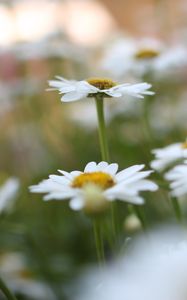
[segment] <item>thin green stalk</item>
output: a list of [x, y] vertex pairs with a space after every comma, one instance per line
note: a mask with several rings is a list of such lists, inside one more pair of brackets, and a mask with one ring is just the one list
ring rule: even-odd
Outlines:
[[[99, 135], [100, 147], [102, 159], [104, 161], [109, 162], [109, 152], [107, 140], [106, 127], [105, 123], [104, 110], [104, 100], [103, 95], [99, 94], [98, 93], [95, 97], [96, 107], [97, 111], [98, 125], [98, 131]], [[116, 230], [115, 209], [115, 203], [111, 203], [111, 210], [112, 226], [114, 238], [115, 241], [116, 234]]]
[[117, 204], [115, 201], [111, 202], [111, 211], [112, 223], [112, 227], [114, 239], [114, 242], [117, 237], [118, 239], [119, 233], [118, 227], [117, 224], [118, 226], [117, 221], [118, 221], [116, 217], [117, 215]]
[[141, 207], [137, 206], [138, 205], [133, 205], [133, 209], [135, 213], [141, 222], [142, 227], [145, 232], [147, 228], [146, 227], [146, 222], [145, 218], [144, 211], [142, 211]]
[[104, 248], [102, 236], [100, 224], [99, 224], [98, 220], [94, 219], [96, 220], [93, 220], [93, 225], [95, 241], [97, 255], [98, 261], [101, 266], [105, 263], [105, 259]]
[[98, 94], [95, 97], [96, 107], [97, 111], [98, 125], [98, 129], [100, 145], [102, 160], [109, 162], [109, 153], [107, 141], [106, 130], [104, 115], [104, 100], [102, 95]]
[[[151, 103], [153, 100], [153, 99], [149, 97], [145, 97], [144, 99], [143, 106], [142, 126], [144, 134], [148, 144], [151, 149], [153, 148], [153, 133], [150, 121], [150, 113]], [[154, 97], [153, 95], [152, 97]]]
[[17, 300], [17, 299], [12, 293], [2, 279], [1, 277], [0, 280], [0, 289], [6, 297], [8, 300]]
[[179, 223], [181, 223], [182, 219], [182, 214], [180, 206], [178, 201], [177, 198], [173, 198], [171, 199], [172, 203], [172, 204], [176, 218]]

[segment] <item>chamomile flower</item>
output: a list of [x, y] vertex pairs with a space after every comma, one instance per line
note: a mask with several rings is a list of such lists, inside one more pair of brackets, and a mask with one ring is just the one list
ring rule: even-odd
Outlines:
[[168, 72], [176, 71], [176, 69], [184, 66], [187, 62], [187, 54], [186, 49], [182, 46], [177, 46], [165, 47], [162, 43], [157, 40], [151, 39], [143, 39], [138, 41], [131, 39], [121, 39], [108, 48], [101, 64], [103, 69], [109, 72], [114, 76], [120, 78], [125, 76], [131, 74], [138, 76], [142, 76], [150, 72], [157, 76], [162, 76], [166, 74], [168, 75]]
[[165, 178], [170, 181], [171, 181], [170, 187], [172, 191], [171, 190], [171, 195], [175, 197], [180, 197], [186, 195], [187, 195], [187, 161], [185, 161], [184, 164], [178, 165], [165, 174]]
[[144, 200], [138, 193], [142, 191], [153, 191], [157, 190], [157, 185], [151, 181], [146, 179], [153, 171], [141, 171], [144, 167], [144, 165], [134, 165], [117, 173], [118, 169], [118, 164], [115, 163], [109, 164], [103, 161], [99, 163], [90, 162], [85, 166], [84, 172], [78, 171], [68, 172], [60, 170], [61, 176], [55, 175], [50, 175], [49, 179], [45, 180], [38, 184], [30, 187], [30, 191], [36, 193], [46, 193], [43, 200], [52, 200], [50, 199], [63, 200], [70, 199], [70, 207], [74, 210], [79, 210], [83, 209], [88, 212], [93, 212], [101, 210], [107, 206], [107, 203], [118, 199], [129, 203], [138, 204], [143, 204]]
[[118, 84], [110, 79], [102, 78], [91, 78], [86, 80], [78, 81], [68, 80], [62, 77], [56, 76], [57, 80], [50, 80], [49, 83], [50, 88], [47, 90], [58, 90], [61, 95], [62, 93], [61, 101], [66, 102], [76, 101], [82, 99], [86, 97], [93, 97], [99, 94], [104, 96], [102, 97], [114, 97], [118, 98], [127, 95], [137, 98], [144, 98], [144, 95], [153, 95], [154, 93], [148, 90], [151, 86], [151, 84], [145, 83], [131, 84], [127, 83], [123, 84]]
[[8, 252], [4, 253], [1, 253], [0, 258], [0, 273], [3, 278], [8, 284], [10, 288], [14, 293], [19, 295], [27, 299], [40, 300], [52, 300], [56, 299], [52, 291], [43, 281], [39, 280], [33, 276], [32, 272], [29, 268], [26, 257], [22, 253], [18, 252]]
[[155, 156], [155, 160], [152, 161], [150, 165], [151, 165], [152, 168], [158, 171], [162, 171], [166, 168], [173, 163], [177, 162], [179, 160], [187, 158], [187, 142], [183, 142], [185, 143], [178, 143], [172, 144], [164, 148], [161, 148], [152, 150], [152, 152]]
[[12, 207], [13, 203], [16, 198], [20, 184], [18, 179], [16, 178], [9, 178], [0, 188], [0, 213], [4, 212], [5, 211], [10, 211]]
[[182, 231], [176, 228], [162, 228], [158, 231], [154, 232], [149, 232], [149, 239], [145, 239], [145, 236], [130, 241], [131, 246], [125, 248], [125, 256], [104, 267], [102, 270], [94, 269], [87, 271], [82, 280], [78, 279], [76, 294], [70, 299], [77, 300], [116, 300], [133, 300], [185, 300], [187, 296], [186, 278], [187, 274], [187, 244], [184, 238], [186, 236], [184, 231]]

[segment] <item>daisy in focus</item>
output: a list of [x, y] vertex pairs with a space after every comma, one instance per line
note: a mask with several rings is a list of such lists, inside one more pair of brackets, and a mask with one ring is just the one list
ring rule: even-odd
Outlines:
[[20, 185], [19, 180], [16, 178], [12, 178], [14, 177], [10, 178], [0, 187], [0, 214], [4, 212], [8, 212], [12, 210], [11, 209], [15, 200], [16, 200], [17, 195]]
[[176, 71], [176, 68], [182, 68], [187, 62], [187, 53], [185, 47], [181, 46], [177, 46], [165, 47], [160, 41], [153, 39], [144, 39], [140, 40], [128, 39], [120, 39], [114, 43], [107, 50], [103, 59], [101, 63], [101, 67], [105, 70], [109, 72], [114, 76], [118, 78], [123, 77], [127, 75], [131, 75], [142, 76], [150, 72], [157, 76], [169, 75], [167, 74], [173, 71]]
[[118, 84], [110, 79], [104, 78], [91, 78], [86, 80], [78, 81], [68, 80], [60, 76], [56, 76], [57, 80], [50, 80], [49, 83], [50, 89], [49, 87], [48, 91], [53, 90], [58, 90], [62, 96], [60, 101], [68, 102], [80, 100], [86, 97], [95, 97], [99, 95], [103, 97], [113, 97], [118, 98], [122, 97], [126, 95], [131, 96], [137, 98], [144, 98], [145, 95], [152, 95], [155, 93], [149, 90], [152, 85], [145, 82], [144, 83], [132, 84], [127, 83], [123, 84]]
[[169, 181], [171, 181], [170, 187], [172, 191], [171, 190], [171, 195], [175, 197], [180, 197], [186, 195], [187, 195], [187, 161], [185, 161], [184, 164], [178, 165], [165, 174], [165, 179]]
[[185, 143], [178, 143], [172, 144], [164, 148], [161, 148], [152, 150], [152, 152], [155, 156], [155, 160], [152, 161], [150, 165], [151, 165], [152, 168], [158, 171], [162, 171], [169, 166], [174, 163], [180, 160], [187, 158], [187, 142], [183, 142]]
[[134, 204], [140, 205], [144, 203], [144, 199], [138, 194], [142, 191], [156, 191], [158, 187], [156, 184], [151, 181], [146, 179], [153, 171], [142, 171], [145, 165], [135, 165], [118, 172], [118, 164], [115, 163], [109, 164], [103, 161], [99, 163], [89, 162], [85, 167], [84, 172], [78, 171], [68, 172], [60, 170], [61, 176], [55, 175], [50, 175], [49, 179], [45, 180], [38, 184], [30, 187], [30, 191], [36, 193], [46, 193], [43, 200], [52, 200], [50, 199], [63, 200], [70, 199], [70, 207], [74, 210], [83, 210], [88, 213], [104, 211], [107, 208], [110, 201], [119, 200]]

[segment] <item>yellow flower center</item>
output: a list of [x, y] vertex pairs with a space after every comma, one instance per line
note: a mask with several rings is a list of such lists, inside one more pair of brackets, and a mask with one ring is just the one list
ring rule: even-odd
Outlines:
[[159, 55], [159, 51], [158, 51], [154, 49], [144, 48], [146, 49], [141, 49], [135, 54], [135, 58], [139, 60], [140, 58], [140, 60], [143, 59], [151, 59], [157, 57]]
[[183, 149], [187, 149], [187, 141], [183, 143], [182, 146]]
[[95, 87], [100, 89], [101, 90], [108, 89], [113, 87], [117, 85], [117, 83], [116, 83], [110, 79], [104, 78], [92, 78], [85, 80], [91, 85]]
[[111, 175], [103, 172], [101, 172], [97, 171], [99, 172], [85, 173], [84, 173], [74, 178], [73, 182], [72, 183], [72, 187], [76, 188], [80, 188], [84, 187], [89, 184], [94, 184], [97, 186], [98, 186], [104, 190], [111, 187], [115, 185], [115, 183]]

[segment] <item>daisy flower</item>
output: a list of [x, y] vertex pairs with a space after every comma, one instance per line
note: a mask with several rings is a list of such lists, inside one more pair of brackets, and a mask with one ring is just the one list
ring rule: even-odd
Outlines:
[[138, 41], [133, 39], [121, 39], [112, 44], [112, 46], [108, 48], [101, 64], [102, 68], [118, 78], [129, 74], [133, 74], [138, 76], [142, 76], [146, 74], [151, 72], [155, 75], [163, 76], [167, 74], [172, 71], [176, 71], [176, 68], [182, 68], [187, 62], [187, 54], [186, 49], [182, 46], [175, 46], [165, 47], [162, 43], [157, 40], [151, 39], [143, 39]]
[[103, 210], [109, 201], [120, 200], [134, 204], [143, 204], [144, 200], [138, 193], [142, 191], [153, 191], [157, 190], [157, 185], [151, 181], [146, 179], [153, 171], [141, 171], [144, 167], [144, 165], [134, 165], [117, 173], [118, 169], [118, 164], [115, 163], [109, 164], [103, 161], [99, 163], [90, 162], [85, 166], [84, 172], [78, 171], [68, 172], [60, 170], [61, 176], [55, 175], [50, 175], [49, 179], [45, 180], [38, 184], [30, 187], [30, 191], [36, 193], [46, 193], [43, 200], [49, 200], [53, 199], [62, 200], [70, 199], [70, 207], [74, 210], [80, 210], [82, 209], [93, 212]]
[[18, 179], [11, 177], [13, 178], [9, 178], [0, 188], [0, 213], [4, 212], [5, 211], [10, 211], [12, 207], [13, 203], [16, 198], [20, 184]]
[[102, 97], [114, 97], [119, 98], [125, 95], [128, 95], [137, 98], [144, 98], [144, 95], [151, 95], [155, 94], [151, 91], [148, 91], [149, 88], [151, 88], [151, 84], [145, 83], [131, 84], [127, 83], [123, 84], [118, 84], [110, 79], [104, 78], [91, 78], [86, 80], [78, 81], [68, 80], [60, 76], [56, 76], [57, 80], [50, 80], [49, 83], [50, 88], [47, 90], [58, 90], [61, 95], [62, 93], [61, 101], [66, 102], [76, 101], [82, 99], [86, 97], [93, 97], [99, 94], [104, 96]]
[[171, 195], [175, 197], [180, 197], [187, 194], [187, 161], [185, 161], [184, 164], [178, 165], [171, 170], [165, 174], [165, 179], [171, 181], [170, 187], [172, 191], [171, 190]]
[[175, 162], [182, 159], [187, 158], [187, 142], [183, 142], [185, 143], [178, 143], [172, 144], [164, 148], [161, 148], [152, 150], [152, 152], [155, 156], [155, 160], [152, 161], [150, 165], [151, 165], [152, 168], [158, 171], [162, 171], [170, 165]]
[[1, 274], [3, 278], [8, 284], [11, 290], [16, 294], [18, 294], [25, 299], [42, 300], [55, 300], [56, 298], [51, 289], [43, 281], [39, 280], [33, 276], [32, 272], [27, 264], [27, 259], [22, 253], [18, 252], [7, 252], [1, 253], [0, 258], [0, 264]]
[[184, 239], [186, 233], [176, 228], [171, 229], [162, 227], [159, 231], [153, 232], [149, 232], [149, 241], [143, 236], [138, 239], [132, 239], [130, 248], [125, 248], [125, 255], [120, 257], [115, 261], [106, 266], [101, 270], [95, 269], [91, 269], [85, 273], [83, 278], [78, 277], [76, 294], [70, 299], [83, 300], [131, 300], [185, 300], [187, 296], [186, 280], [187, 274], [187, 243]]

